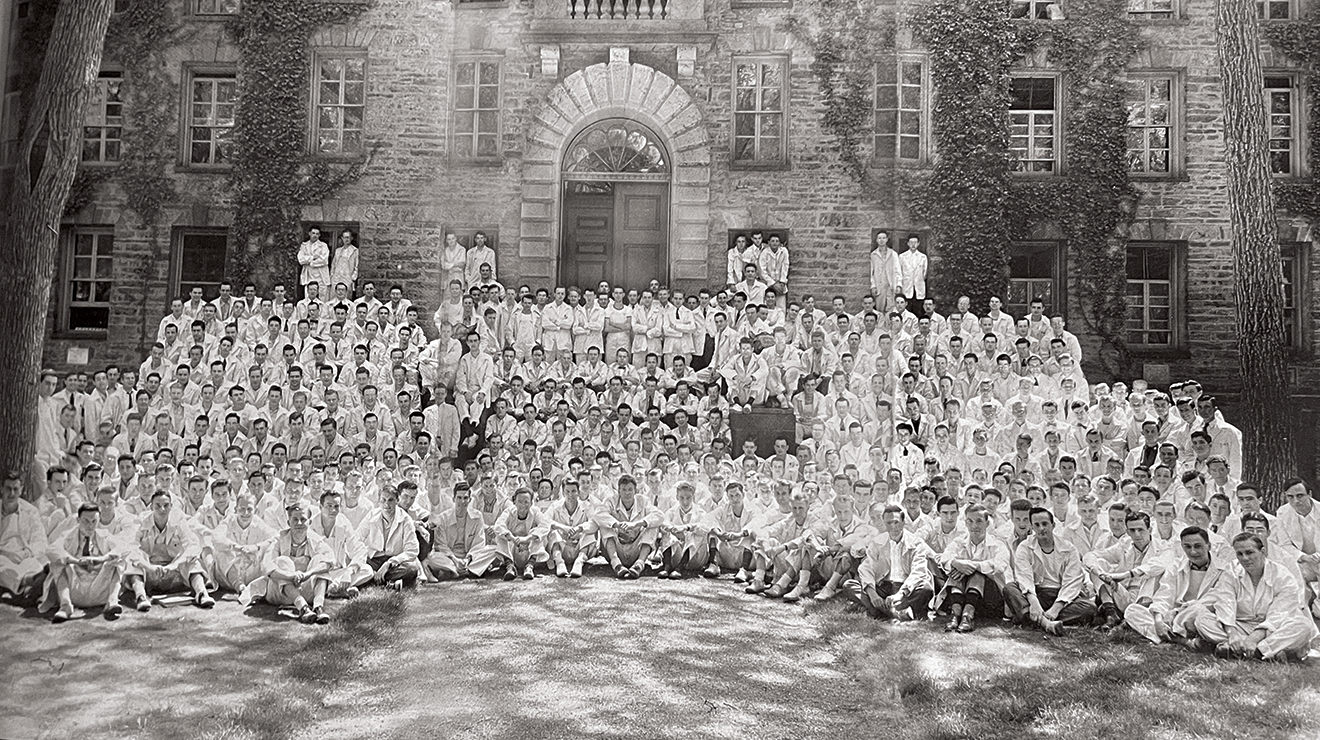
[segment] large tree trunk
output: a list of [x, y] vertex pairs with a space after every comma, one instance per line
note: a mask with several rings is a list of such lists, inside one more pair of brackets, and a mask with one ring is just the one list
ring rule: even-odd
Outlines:
[[0, 468], [27, 472], [34, 455], [37, 413], [37, 386], [51, 289], [55, 274], [60, 218], [77, 169], [81, 148], [83, 114], [92, 85], [98, 75], [103, 46], [114, 0], [65, 0], [59, 8], [31, 106], [21, 136], [0, 245]]
[[1282, 482], [1296, 472], [1283, 314], [1283, 278], [1268, 153], [1267, 117], [1255, 0], [1218, 0], [1216, 22], [1223, 93], [1225, 153], [1232, 238], [1242, 400], [1240, 417], [1243, 431], [1243, 479], [1262, 484], [1268, 509], [1275, 509], [1280, 502]]

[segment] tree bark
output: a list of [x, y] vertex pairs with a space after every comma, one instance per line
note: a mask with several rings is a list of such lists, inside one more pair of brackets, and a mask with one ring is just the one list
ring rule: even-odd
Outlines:
[[1273, 510], [1280, 502], [1282, 482], [1296, 471], [1283, 310], [1283, 275], [1268, 153], [1267, 115], [1255, 0], [1217, 0], [1216, 25], [1223, 94], [1225, 153], [1234, 273], [1234, 294], [1237, 318], [1244, 470], [1241, 476], [1262, 486], [1267, 508]]
[[79, 163], [84, 109], [99, 71], [104, 41], [114, 0], [68, 0], [60, 3], [31, 106], [22, 131], [0, 243], [0, 359], [0, 469], [28, 472], [34, 455], [38, 399], [37, 388], [51, 289], [54, 282], [60, 220]]

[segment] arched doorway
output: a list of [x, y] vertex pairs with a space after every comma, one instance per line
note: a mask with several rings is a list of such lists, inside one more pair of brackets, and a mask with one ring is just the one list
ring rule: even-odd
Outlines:
[[561, 170], [562, 235], [558, 285], [592, 287], [603, 281], [629, 288], [641, 288], [654, 278], [668, 283], [668, 242], [671, 166], [667, 149], [653, 131], [631, 119], [611, 118], [591, 124], [581, 131], [567, 148]]

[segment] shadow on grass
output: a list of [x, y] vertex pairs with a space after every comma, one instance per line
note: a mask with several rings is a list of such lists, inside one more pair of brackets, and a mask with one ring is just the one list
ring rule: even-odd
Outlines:
[[845, 656], [846, 669], [867, 684], [872, 701], [892, 704], [904, 720], [887, 728], [859, 726], [861, 736], [883, 731], [886, 736], [908, 739], [1037, 737], [1078, 739], [1172, 737], [1291, 739], [1320, 735], [1320, 676], [1314, 666], [1225, 661], [1166, 645], [1156, 647], [1128, 630], [1107, 635], [1077, 630], [1058, 640], [1037, 632], [990, 627], [969, 635], [948, 635], [932, 624], [894, 626], [876, 623], [829, 606], [813, 610], [835, 647]]

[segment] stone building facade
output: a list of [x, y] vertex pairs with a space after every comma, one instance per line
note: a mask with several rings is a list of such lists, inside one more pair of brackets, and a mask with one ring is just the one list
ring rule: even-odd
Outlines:
[[[724, 283], [725, 251], [732, 234], [757, 228], [784, 234], [792, 256], [790, 293], [859, 296], [867, 291], [868, 249], [878, 228], [902, 236], [926, 233], [909, 212], [899, 173], [927, 168], [936, 154], [929, 130], [932, 95], [928, 61], [904, 24], [913, 8], [895, 3], [896, 51], [877, 71], [875, 169], [893, 188], [863, 197], [832, 144], [810, 49], [782, 28], [790, 14], [809, 19], [818, 0], [377, 0], [365, 14], [315, 33], [309, 69], [307, 158], [367, 162], [363, 177], [303, 213], [305, 223], [355, 230], [362, 250], [361, 276], [383, 286], [398, 283], [423, 307], [437, 305], [442, 234], [453, 229], [467, 245], [478, 229], [496, 246], [498, 278], [507, 285], [593, 282], [598, 275], [631, 286], [653, 278], [688, 289]], [[1129, 67], [1134, 158], [1148, 173], [1133, 174], [1141, 197], [1130, 236], [1129, 269], [1135, 371], [1158, 383], [1191, 376], [1232, 391], [1234, 326], [1213, 3], [1208, 0], [1132, 0], [1146, 46]], [[91, 203], [66, 219], [65, 250], [52, 302], [46, 362], [55, 367], [139, 361], [170, 298], [199, 283], [211, 298], [224, 273], [230, 195], [213, 136], [232, 113], [233, 76], [239, 53], [223, 24], [239, 0], [172, 0], [171, 13], [182, 28], [164, 57], [178, 100], [168, 100], [179, 159], [168, 171], [178, 197], [149, 225], [124, 208], [125, 193], [113, 176], [99, 186]], [[1280, 219], [1299, 391], [1319, 381], [1311, 233], [1305, 221]], [[1045, 59], [1027, 58], [1015, 74], [1014, 107], [1038, 138], [1023, 146], [1055, 176], [1067, 177], [1060, 126], [1067, 101]], [[1309, 178], [1303, 79], [1277, 49], [1265, 49], [1279, 178]], [[1012, 304], [1043, 293], [1054, 312], [1071, 313], [1070, 259], [1056, 232], [1047, 227], [1012, 248]], [[108, 56], [103, 89], [90, 110], [85, 168], [112, 167], [114, 101], [133, 80]], [[1300, 17], [1313, 0], [1261, 3], [1271, 17]], [[1047, 18], [1049, 2], [1019, 3], [1021, 13]], [[20, 34], [27, 0], [19, 1], [10, 27]]]

